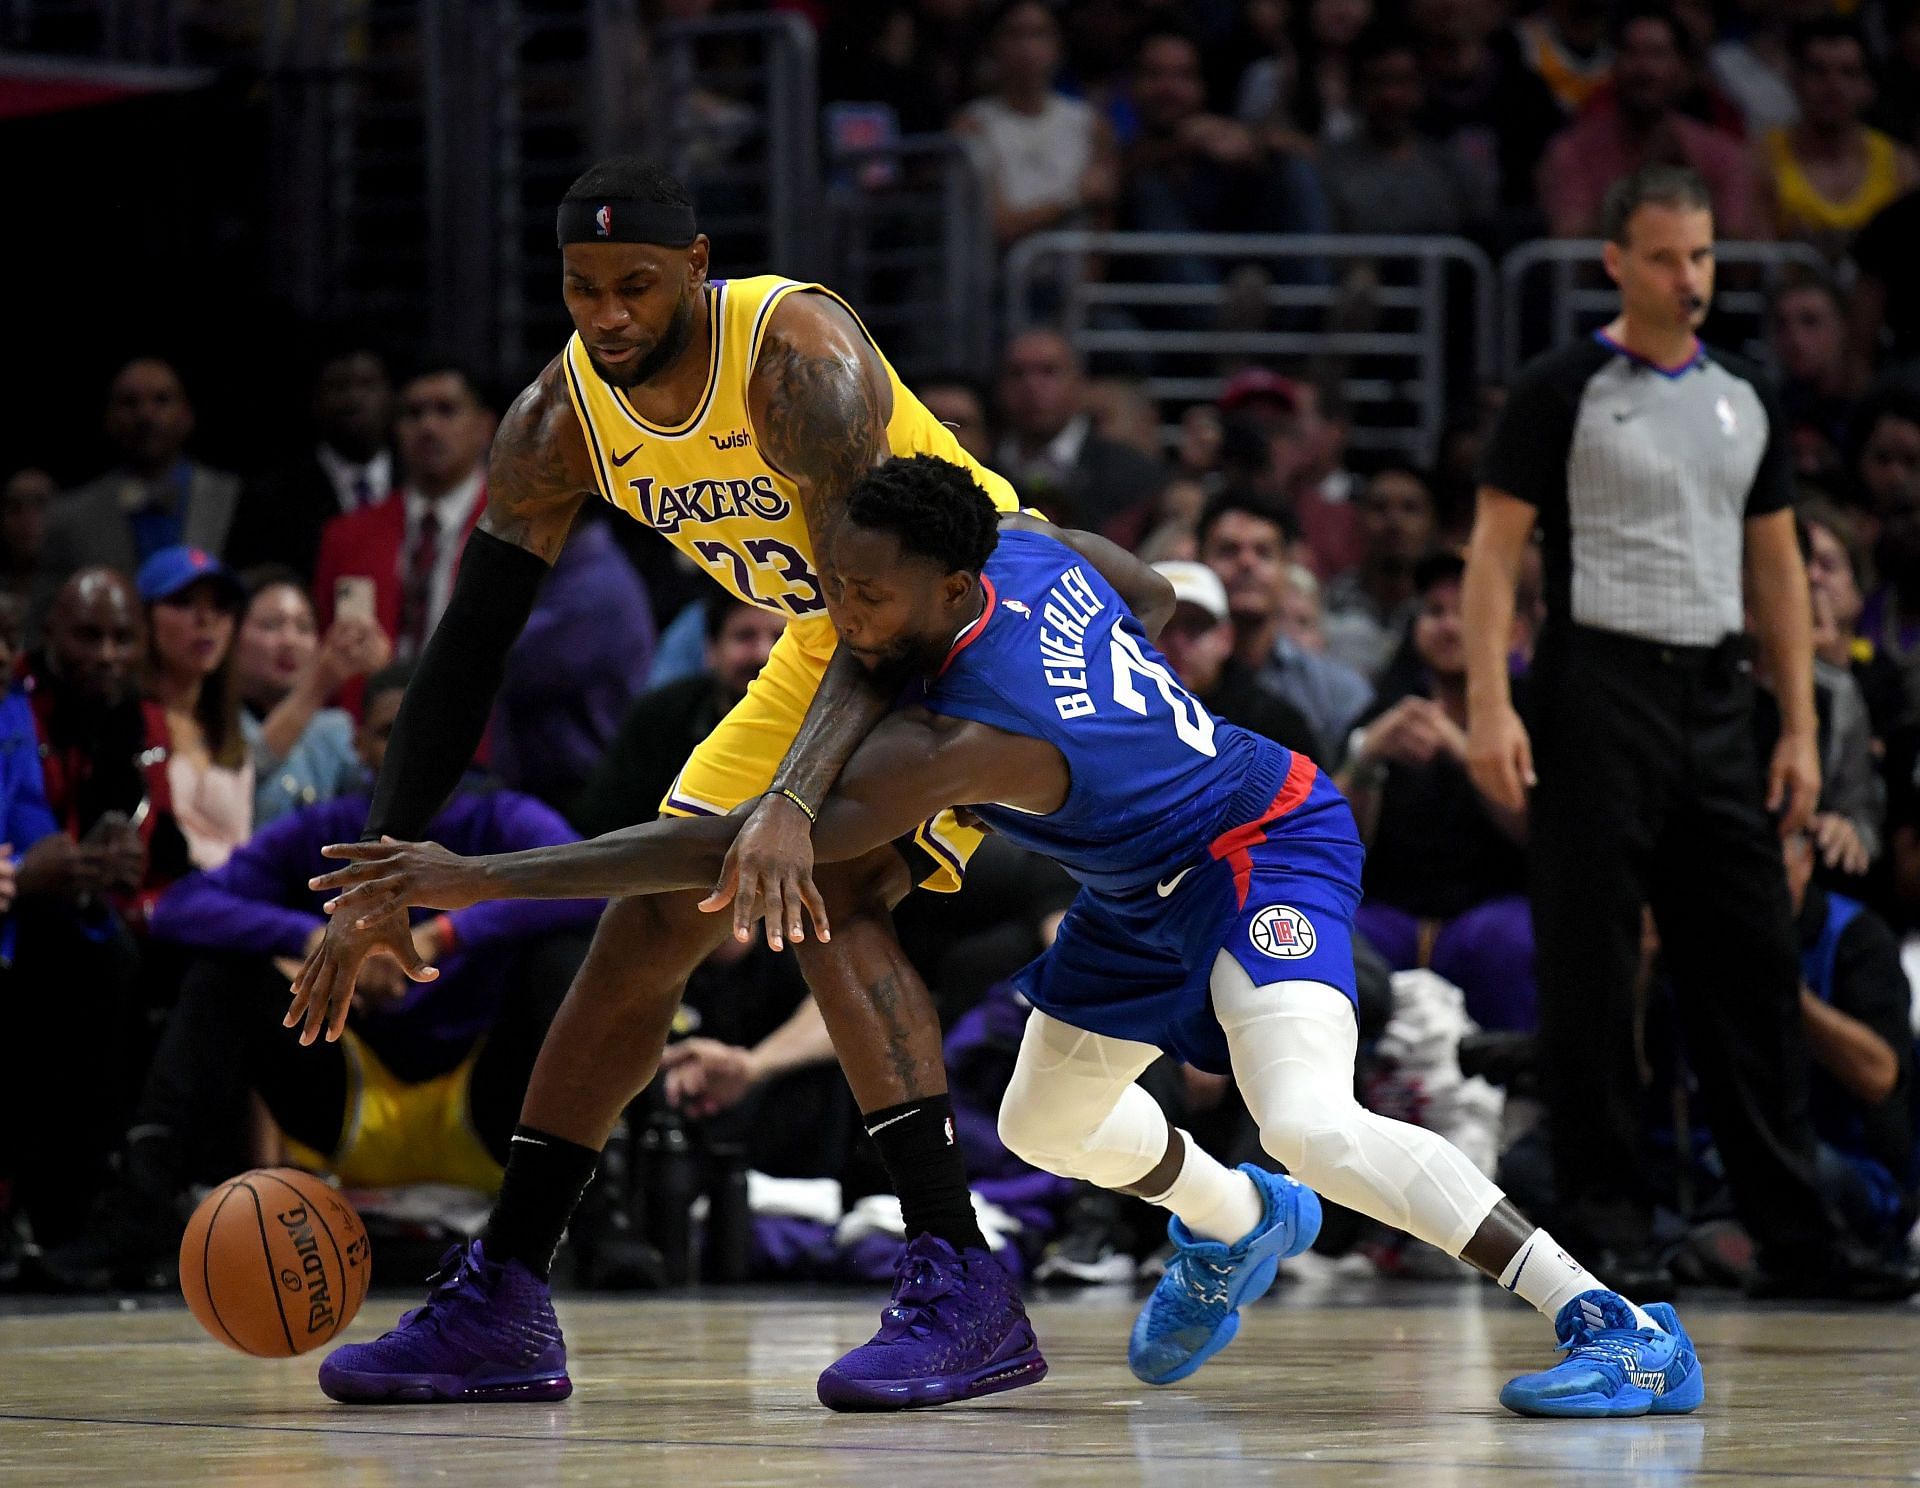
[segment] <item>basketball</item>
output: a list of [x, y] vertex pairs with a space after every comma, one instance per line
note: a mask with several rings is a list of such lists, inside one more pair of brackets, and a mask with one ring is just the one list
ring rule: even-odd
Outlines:
[[367, 1293], [371, 1272], [369, 1239], [359, 1215], [336, 1191], [314, 1175], [290, 1168], [256, 1169], [232, 1178], [207, 1194], [187, 1225], [179, 1256], [180, 1286], [189, 1309], [206, 1331], [233, 1349], [258, 1357], [287, 1359], [330, 1343], [351, 1322]]

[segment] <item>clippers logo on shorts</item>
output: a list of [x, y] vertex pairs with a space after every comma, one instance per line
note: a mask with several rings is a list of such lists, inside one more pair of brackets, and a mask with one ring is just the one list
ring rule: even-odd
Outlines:
[[1277, 959], [1292, 959], [1311, 954], [1317, 942], [1316, 932], [1308, 919], [1292, 907], [1275, 905], [1262, 909], [1255, 917], [1249, 929], [1250, 939], [1255, 949], [1264, 955]]

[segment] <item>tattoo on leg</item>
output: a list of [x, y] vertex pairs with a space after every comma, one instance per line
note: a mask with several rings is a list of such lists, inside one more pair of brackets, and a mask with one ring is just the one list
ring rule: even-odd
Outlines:
[[903, 1018], [901, 1006], [902, 993], [898, 976], [890, 971], [882, 974], [870, 989], [870, 1001], [886, 1026], [886, 1051], [894, 1074], [909, 1098], [917, 1098], [921, 1094], [916, 1077], [918, 1061], [912, 1048], [915, 1030], [910, 1019]]

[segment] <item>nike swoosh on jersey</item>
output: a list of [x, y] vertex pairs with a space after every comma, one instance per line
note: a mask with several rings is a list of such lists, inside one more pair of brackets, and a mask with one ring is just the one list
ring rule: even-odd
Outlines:
[[1163, 898], [1169, 897], [1179, 886], [1184, 879], [1192, 872], [1193, 868], [1189, 866], [1171, 877], [1158, 883], [1156, 887], [1158, 895]]
[[637, 444], [623, 455], [612, 455], [611, 464], [616, 468], [622, 467], [645, 445]]

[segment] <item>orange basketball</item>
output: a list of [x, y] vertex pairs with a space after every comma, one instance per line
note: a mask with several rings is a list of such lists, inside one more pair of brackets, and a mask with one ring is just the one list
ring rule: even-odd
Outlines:
[[256, 1169], [233, 1178], [208, 1193], [188, 1223], [179, 1254], [180, 1283], [188, 1308], [210, 1334], [238, 1351], [261, 1357], [288, 1358], [327, 1344], [353, 1319], [366, 1295], [371, 1277], [370, 1244], [361, 1219], [337, 1192], [313, 1175], [290, 1168]]

